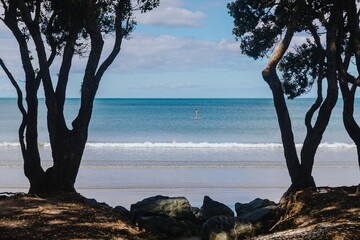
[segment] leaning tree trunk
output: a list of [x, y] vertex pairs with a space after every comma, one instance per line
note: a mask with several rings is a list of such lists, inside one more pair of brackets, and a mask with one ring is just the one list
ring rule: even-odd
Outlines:
[[268, 72], [268, 70], [263, 70], [263, 77], [270, 87], [272, 91], [274, 102], [275, 107], [278, 119], [284, 151], [285, 158], [290, 177], [291, 179], [292, 185], [289, 189], [289, 192], [300, 188], [300, 182], [301, 178], [300, 173], [300, 165], [295, 145], [290, 118], [286, 103], [284, 97], [282, 87], [277, 75], [273, 71], [273, 73]]
[[[298, 17], [294, 17], [290, 23], [287, 30], [285, 35], [282, 41], [279, 45], [270, 59], [267, 66], [262, 73], [264, 79], [268, 84], [272, 92], [279, 125], [281, 133], [282, 140], [287, 167], [292, 182], [291, 186], [287, 192], [288, 193], [295, 191], [301, 187], [300, 183], [301, 177], [300, 165], [295, 145], [294, 138], [292, 130], [291, 122], [288, 110], [284, 96], [281, 82], [277, 74], [276, 69], [277, 65], [287, 50], [289, 46], [296, 29], [297, 21]], [[297, 16], [300, 12], [299, 10]]]
[[348, 84], [349, 83], [341, 81], [340, 84], [343, 97], [343, 122], [346, 130], [349, 135], [354, 142], [356, 146], [357, 150], [359, 167], [360, 167], [360, 128], [353, 116], [354, 112], [354, 110], [355, 92], [357, 87], [355, 82], [350, 90], [349, 91]]
[[[358, 80], [347, 72], [353, 52], [348, 51], [343, 62], [340, 55], [338, 55], [338, 61], [342, 63], [339, 66], [339, 73], [340, 78], [339, 82], [343, 100], [343, 122], [346, 130], [348, 134], [354, 142], [356, 146], [357, 150], [359, 169], [360, 167], [360, 128], [356, 121], [354, 117], [354, 108], [355, 96], [356, 90], [359, 84], [359, 76]], [[356, 64], [358, 73], [360, 73], [360, 35], [359, 22], [358, 15], [356, 11], [356, 6], [354, 1], [346, 1], [346, 7], [347, 11], [349, 20], [348, 21], [350, 33], [350, 38], [349, 42], [351, 46], [349, 49], [353, 50], [355, 53]], [[351, 83], [352, 85], [350, 90], [348, 84]]]

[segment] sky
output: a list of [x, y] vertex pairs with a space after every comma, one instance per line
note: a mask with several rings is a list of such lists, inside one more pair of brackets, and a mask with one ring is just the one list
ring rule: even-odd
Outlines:
[[[104, 76], [97, 94], [97, 98], [258, 98], [271, 97], [271, 93], [269, 88], [262, 78], [261, 73], [266, 64], [266, 59], [256, 61], [240, 53], [239, 44], [232, 33], [233, 19], [229, 14], [226, 6], [229, 1], [221, 0], [161, 0], [158, 9], [142, 14], [136, 13], [137, 26], [129, 38], [124, 41], [119, 55], [113, 64]], [[5, 26], [0, 21], [0, 55], [22, 87], [24, 78], [17, 45], [12, 35], [7, 31]], [[75, 58], [73, 64], [67, 96], [71, 98], [80, 96], [80, 86], [86, 58]], [[0, 97], [16, 97], [15, 91], [4, 73], [0, 70]], [[105, 52], [112, 47], [111, 38], [106, 39]], [[59, 62], [55, 62], [52, 72], [55, 77], [58, 70]], [[39, 96], [43, 94], [41, 90]]]

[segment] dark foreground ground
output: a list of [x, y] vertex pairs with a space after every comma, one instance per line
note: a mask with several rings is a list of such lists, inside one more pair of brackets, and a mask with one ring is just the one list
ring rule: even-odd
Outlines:
[[[167, 239], [158, 235], [140, 230], [135, 226], [131, 225], [130, 220], [119, 211], [104, 204], [90, 204], [82, 196], [75, 194], [64, 194], [60, 196], [42, 197], [32, 195], [1, 193], [0, 198], [0, 239], [119, 239], [140, 240]], [[261, 236], [254, 236], [248, 239], [266, 240], [271, 239], [319, 239], [352, 240], [360, 239], [360, 185], [352, 187], [324, 188], [302, 191], [289, 198], [279, 206], [282, 210], [280, 219], [270, 230], [269, 234]]]

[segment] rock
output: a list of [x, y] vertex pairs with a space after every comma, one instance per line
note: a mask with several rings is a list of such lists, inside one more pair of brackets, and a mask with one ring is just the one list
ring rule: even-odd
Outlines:
[[205, 221], [210, 218], [216, 216], [223, 216], [234, 217], [234, 212], [227, 206], [222, 203], [212, 200], [210, 197], [206, 196], [205, 195], [203, 202], [203, 206], [201, 207], [200, 212], [201, 218]]
[[100, 203], [96, 202], [98, 201], [92, 198], [85, 198], [84, 200], [85, 204], [91, 207], [94, 207], [98, 205]]
[[260, 199], [258, 198], [246, 204], [239, 203], [235, 203], [235, 208], [238, 218], [246, 222], [263, 222], [268, 220], [274, 216], [277, 208], [277, 204], [267, 199]]
[[189, 202], [186, 198], [182, 197], [171, 197], [173, 198], [158, 195], [158, 196], [147, 198], [141, 201], [131, 205], [131, 209], [130, 211], [132, 216], [132, 220], [135, 221], [140, 216], [159, 216], [170, 217], [175, 218], [181, 220], [196, 220], [192, 210], [191, 206]]
[[246, 222], [253, 222], [251, 223], [258, 222], [264, 222], [272, 219], [275, 215], [277, 207], [275, 206], [266, 206], [268, 207], [259, 208], [247, 213], [245, 213], [239, 216], [238, 218]]
[[114, 209], [114, 211], [121, 215], [122, 216], [123, 216], [129, 219], [131, 218], [131, 214], [129, 210], [122, 206], [116, 206]]
[[183, 197], [174, 197], [172, 198], [164, 196], [155, 196], [143, 200], [135, 204], [131, 205], [131, 214], [132, 220], [138, 224], [138, 226], [152, 232], [162, 233], [172, 237], [199, 235], [200, 230], [200, 226], [196, 224], [197, 221], [195, 215], [199, 212], [199, 208], [192, 208], [187, 199]]
[[190, 221], [178, 221], [174, 218], [161, 216], [142, 216], [137, 218], [137, 222], [140, 229], [145, 229], [146, 231], [150, 231], [154, 233], [158, 233], [165, 234], [168, 236], [172, 236], [176, 237], [181, 236], [195, 236], [199, 235], [200, 230], [200, 226], [197, 225]]
[[248, 203], [243, 204], [241, 203], [236, 203], [235, 206], [235, 210], [237, 214], [237, 216], [254, 211], [256, 209], [265, 207], [270, 206], [276, 206], [276, 203], [267, 199], [263, 199], [257, 198], [252, 201]]
[[163, 233], [167, 235], [170, 235], [172, 227], [175, 221], [174, 219], [168, 217], [156, 216], [142, 216], [137, 218], [137, 222], [140, 229], [144, 229], [155, 233]]
[[224, 240], [241, 239], [245, 239], [254, 235], [254, 229], [251, 223], [244, 223], [240, 221], [235, 217], [223, 216], [216, 216], [207, 220], [203, 225], [201, 233], [201, 238], [204, 240]]
[[174, 225], [172, 227], [170, 235], [175, 237], [182, 236], [188, 236], [186, 237], [195, 236], [199, 236], [201, 231], [201, 226], [191, 221], [176, 221]]

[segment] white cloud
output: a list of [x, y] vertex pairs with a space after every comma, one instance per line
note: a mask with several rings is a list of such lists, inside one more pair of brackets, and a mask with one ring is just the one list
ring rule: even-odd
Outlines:
[[134, 34], [132, 38], [123, 42], [122, 51], [111, 69], [112, 72], [142, 72], [147, 71], [151, 72], [156, 71], [180, 71], [212, 69], [220, 69], [222, 70], [238, 68], [242, 64], [244, 60], [248, 61], [247, 57], [241, 55], [237, 42], [223, 39], [219, 41], [199, 40], [192, 38], [177, 37], [165, 35], [156, 36], [152, 36], [140, 34]]
[[201, 27], [203, 24], [203, 19], [207, 16], [203, 12], [199, 11], [190, 10], [183, 7], [183, 1], [170, 1], [162, 0], [159, 7], [151, 11], [144, 14], [138, 14], [136, 17], [138, 23], [148, 25], [156, 25], [172, 27]]
[[206, 17], [205, 14], [199, 11], [191, 11], [186, 9], [175, 7], [168, 7], [166, 8], [153, 10], [153, 11], [146, 14], [142, 14], [137, 16], [137, 21], [142, 24], [149, 25], [156, 25], [172, 27], [201, 27], [203, 24], [202, 20]]

